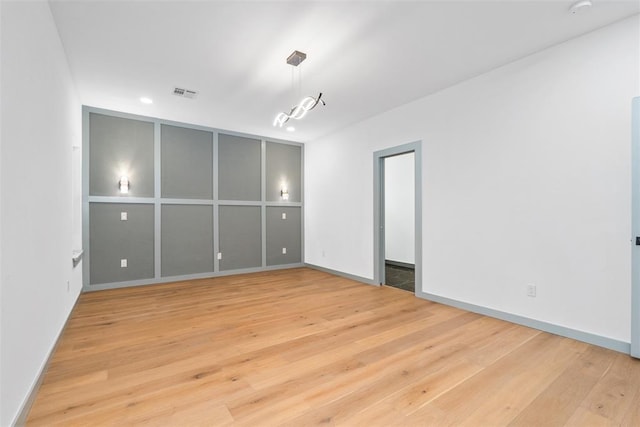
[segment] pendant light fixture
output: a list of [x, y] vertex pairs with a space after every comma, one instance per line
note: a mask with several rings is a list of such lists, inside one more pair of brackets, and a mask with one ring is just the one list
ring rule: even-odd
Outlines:
[[[291, 119], [295, 119], [298, 120], [303, 118], [306, 114], [320, 103], [326, 105], [322, 97], [322, 92], [316, 97], [308, 96], [304, 98], [287, 113], [283, 112], [278, 113], [273, 122], [273, 126], [281, 127]], [[297, 67], [299, 65], [306, 59], [307, 55], [304, 53], [296, 50], [287, 58], [286, 62], [293, 67]], [[299, 85], [301, 88], [301, 72], [298, 73]], [[293, 85], [293, 74], [292, 76], [292, 87]]]

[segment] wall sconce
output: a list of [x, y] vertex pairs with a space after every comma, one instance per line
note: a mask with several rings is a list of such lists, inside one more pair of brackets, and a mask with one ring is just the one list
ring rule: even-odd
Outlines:
[[280, 192], [282, 200], [286, 201], [289, 199], [289, 195], [288, 190], [286, 187], [283, 187]]
[[127, 176], [122, 176], [119, 181], [119, 190], [121, 194], [127, 194], [129, 191], [129, 181]]

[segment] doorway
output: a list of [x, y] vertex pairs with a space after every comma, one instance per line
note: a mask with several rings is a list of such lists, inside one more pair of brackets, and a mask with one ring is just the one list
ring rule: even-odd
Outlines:
[[422, 293], [421, 220], [421, 142], [420, 141], [374, 152], [374, 282], [379, 285], [387, 285], [410, 291], [418, 296]]
[[383, 226], [385, 243], [384, 251], [385, 271], [385, 280], [384, 284], [415, 293], [415, 260], [414, 245], [415, 235], [414, 227], [415, 221], [414, 214], [415, 194], [414, 161], [415, 152], [410, 152], [402, 154], [383, 158], [383, 176], [384, 222]]

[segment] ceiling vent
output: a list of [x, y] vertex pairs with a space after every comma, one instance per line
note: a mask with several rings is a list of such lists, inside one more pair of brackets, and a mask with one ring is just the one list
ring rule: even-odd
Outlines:
[[175, 89], [174, 87], [173, 93], [174, 95], [191, 99], [193, 99], [197, 96], [197, 92], [195, 91], [190, 90], [176, 87]]

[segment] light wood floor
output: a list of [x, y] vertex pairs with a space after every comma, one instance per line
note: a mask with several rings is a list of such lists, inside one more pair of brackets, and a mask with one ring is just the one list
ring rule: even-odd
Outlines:
[[640, 362], [623, 354], [415, 298], [408, 292], [387, 287], [377, 288], [309, 269], [289, 270], [82, 294], [60, 341], [28, 419], [28, 425], [165, 425], [180, 426], [201, 425], [294, 426], [317, 425], [374, 425], [559, 426], [640, 425]]

